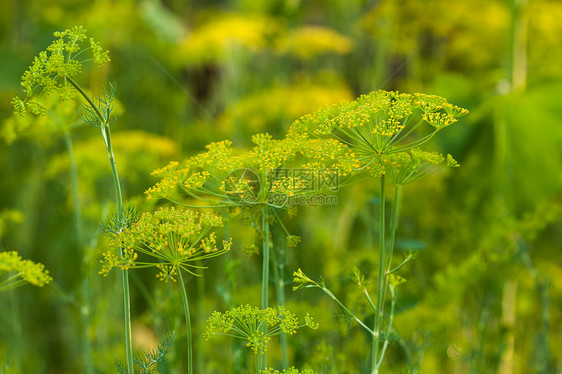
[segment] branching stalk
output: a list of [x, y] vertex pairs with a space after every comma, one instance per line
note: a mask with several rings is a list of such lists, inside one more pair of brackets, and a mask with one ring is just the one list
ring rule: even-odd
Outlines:
[[[109, 112], [107, 117], [103, 115], [100, 109], [78, 83], [68, 76], [66, 79], [75, 87], [88, 103], [91, 108], [96, 114], [99, 119], [99, 124], [107, 151], [111, 167], [116, 194], [117, 206], [117, 210], [119, 213], [123, 211], [123, 204], [121, 188], [114, 156], [111, 143], [111, 137], [109, 125]], [[128, 270], [122, 270], [122, 278], [124, 302], [124, 311], [127, 359], [127, 368], [129, 374], [134, 374], [134, 366], [132, 346], [132, 329], [131, 322], [130, 291]], [[121, 247], [120, 249], [120, 255], [123, 255]]]

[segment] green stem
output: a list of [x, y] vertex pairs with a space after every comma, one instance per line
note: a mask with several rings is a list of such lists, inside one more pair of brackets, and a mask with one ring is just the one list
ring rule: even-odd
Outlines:
[[65, 79], [73, 85], [79, 92], [88, 103], [90, 106], [96, 113], [102, 122], [105, 123], [105, 118], [99, 109], [95, 104], [91, 98], [89, 96], [76, 81], [69, 77], [65, 77]]
[[[132, 346], [132, 330], [131, 319], [130, 296], [130, 292], [128, 270], [122, 270], [122, 277], [124, 305], [124, 315], [125, 323], [126, 341], [127, 363], [129, 374], [134, 374], [134, 368]], [[120, 248], [121, 256], [122, 254], [122, 248]]]
[[[70, 77], [65, 78], [77, 89], [97, 115], [100, 120], [100, 127], [111, 166], [114, 184], [116, 192], [117, 205], [117, 209], [120, 214], [123, 210], [123, 204], [121, 188], [115, 161], [114, 155], [112, 150], [111, 137], [108, 121], [95, 104], [86, 92]], [[134, 366], [132, 346], [132, 329], [131, 322], [130, 291], [128, 270], [122, 270], [122, 278], [124, 302], [124, 312], [126, 341], [127, 367], [129, 374], [134, 374]], [[122, 248], [120, 248], [120, 255], [123, 256]]]
[[[392, 258], [394, 250], [396, 229], [398, 224], [399, 213], [400, 207], [401, 191], [402, 185], [396, 185], [394, 189], [394, 201], [392, 210], [391, 215], [391, 231], [389, 241], [389, 245], [387, 249], [387, 257], [385, 261], [384, 282], [384, 289], [383, 300], [386, 300], [389, 279], [389, 275], [394, 271], [398, 269], [398, 267], [391, 272]], [[398, 266], [400, 267], [404, 265], [407, 261]]]
[[262, 309], [266, 309], [268, 306], [268, 297], [269, 275], [270, 248], [269, 232], [270, 227], [269, 226], [268, 207], [264, 205], [262, 209], [262, 254], [263, 258], [262, 267], [262, 286], [261, 303]]
[[[124, 295], [124, 313], [126, 336], [126, 347], [128, 368], [129, 374], [134, 374], [133, 360], [132, 341], [131, 311], [130, 300], [130, 291], [128, 271], [126, 269], [122, 271], [122, 280]], [[111, 145], [111, 138], [110, 131], [108, 126], [102, 126], [102, 134], [105, 142], [112, 171], [117, 201], [117, 212], [123, 212], [123, 203], [121, 189], [114, 156]], [[123, 256], [122, 248], [120, 246], [120, 255]]]
[[107, 152], [108, 158], [110, 162], [115, 189], [116, 190], [117, 208], [120, 214], [123, 210], [123, 206], [122, 193], [119, 178], [112, 146], [111, 135], [109, 126], [105, 125], [101, 127], [102, 137], [103, 137]]
[[[285, 273], [285, 257], [286, 243], [281, 239], [284, 235], [276, 235], [279, 232], [274, 232], [277, 241], [275, 243], [275, 249], [279, 249], [277, 254], [275, 250], [272, 252], [273, 266], [275, 279], [276, 293], [276, 298], [278, 306], [285, 306], [286, 302], [285, 283], [284, 275]], [[280, 339], [282, 355], [282, 364], [281, 369], [286, 370], [288, 369], [288, 343], [286, 334], [282, 333], [280, 335]], [[277, 213], [275, 218], [279, 219]], [[278, 227], [279, 225], [273, 226]]]
[[391, 263], [394, 250], [396, 229], [397, 228], [400, 208], [400, 204], [402, 187], [401, 185], [397, 185], [394, 189], [394, 197], [393, 208], [391, 214], [391, 231], [390, 235], [388, 252], [386, 262], [386, 273], [390, 270]]
[[256, 374], [260, 374], [261, 370], [262, 372], [262, 368], [261, 357], [264, 355], [261, 355], [260, 351], [258, 348], [258, 352], [255, 353], [255, 364]]
[[[390, 285], [391, 297], [392, 297], [391, 302], [389, 318], [389, 322], [386, 333], [386, 336], [389, 336], [392, 330], [392, 326], [394, 314], [396, 299], [396, 294], [394, 288]], [[379, 361], [376, 366], [376, 367], [377, 372], [379, 368], [382, 363], [386, 350], [390, 341], [386, 337], [381, 351]]]
[[187, 294], [183, 277], [181, 273], [181, 269], [178, 269], [178, 277], [182, 298], [183, 303], [186, 322], [187, 338], [187, 357], [188, 373], [191, 374], [193, 373], [193, 365], [192, 342], [192, 338], [191, 321], [188, 301]]
[[[268, 207], [265, 204], [262, 208], [262, 252], [263, 257], [262, 270], [262, 292], [261, 299], [262, 309], [266, 309], [268, 306], [268, 298], [269, 276], [270, 247], [270, 243], [269, 236], [270, 232]], [[265, 366], [267, 360], [265, 351], [259, 359], [262, 366]]]
[[[196, 326], [201, 327], [201, 321], [204, 321], [206, 317], [204, 311], [205, 280], [206, 279], [202, 276], [196, 277], [197, 295], [196, 318]], [[195, 362], [196, 372], [201, 373], [204, 371], [203, 366], [203, 354], [197, 354], [195, 358]], [[203, 336], [203, 332], [199, 330], [200, 331], [195, 333], [196, 339], [196, 347], [203, 347], [204, 341]], [[196, 263], [202, 266], [202, 261], [200, 260]]]
[[0, 283], [0, 292], [5, 292], [12, 289], [18, 288], [27, 283], [27, 282], [20, 277], [21, 273], [14, 273], [14, 274]]
[[379, 221], [380, 226], [379, 231], [379, 262], [377, 278], [377, 296], [374, 326], [373, 330], [374, 334], [372, 345], [372, 349], [371, 356], [372, 360], [371, 365], [371, 374], [378, 374], [378, 368], [377, 364], [379, 355], [380, 338], [382, 327], [384, 308], [385, 268], [386, 253], [385, 252], [385, 181], [386, 183], [385, 176], [383, 175], [380, 182], [380, 198]]
[[81, 286], [82, 292], [82, 301], [80, 311], [82, 330], [82, 341], [86, 363], [86, 372], [89, 374], [94, 374], [94, 366], [92, 356], [92, 350], [88, 335], [88, 328], [90, 324], [90, 284], [89, 261], [89, 256], [84, 247], [83, 232], [83, 228], [81, 216], [81, 209], [79, 200], [78, 179], [78, 174], [76, 161], [74, 156], [72, 139], [69, 132], [65, 132], [64, 137], [70, 164], [70, 185], [73, 204], [74, 225], [76, 233], [76, 240], [79, 252], [82, 254], [82, 269], [84, 273]]
[[374, 337], [375, 336], [375, 332], [368, 327], [339, 300], [329, 289], [324, 286], [321, 286], [315, 283], [313, 287], [317, 287], [321, 289], [324, 292], [343, 309], [346, 313], [362, 327], [371, 335]]

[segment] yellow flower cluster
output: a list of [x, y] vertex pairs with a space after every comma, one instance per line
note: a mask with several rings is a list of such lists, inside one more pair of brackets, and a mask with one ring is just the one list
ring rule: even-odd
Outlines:
[[24, 73], [21, 80], [26, 96], [25, 100], [15, 97], [12, 102], [16, 111], [23, 116], [28, 109], [33, 113], [38, 115], [45, 113], [45, 108], [34, 94], [35, 90], [40, 89], [42, 94], [47, 95], [54, 93], [62, 100], [73, 98], [75, 90], [67, 79], [77, 76], [82, 70], [83, 64], [87, 61], [94, 61], [98, 66], [102, 66], [109, 61], [108, 51], [104, 51], [94, 39], [86, 37], [86, 30], [81, 26], [76, 26], [71, 29], [54, 33], [56, 40], [36, 57], [32, 65]]
[[295, 334], [297, 330], [305, 326], [315, 329], [318, 329], [318, 324], [313, 321], [311, 317], [307, 314], [304, 325], [299, 325], [298, 317], [284, 307], [260, 309], [249, 305], [244, 305], [222, 313], [215, 311], [208, 320], [204, 336], [207, 341], [214, 335], [226, 335], [238, 338], [247, 341], [247, 346], [251, 348], [256, 354], [264, 354], [267, 349], [267, 344], [273, 336], [283, 333], [291, 335]]
[[381, 166], [385, 175], [390, 183], [396, 185], [404, 185], [431, 174], [446, 166], [458, 165], [451, 155], [447, 156], [448, 163], [444, 164], [445, 158], [440, 153], [434, 152], [427, 152], [423, 151], [418, 148], [414, 148], [407, 152], [401, 152], [383, 156]]
[[[441, 97], [433, 95], [417, 94], [413, 95], [379, 90], [362, 96], [352, 102], [346, 102], [325, 107], [313, 113], [300, 118], [291, 125], [290, 133], [306, 133], [311, 137], [307, 142], [307, 155], [316, 166], [335, 167], [344, 175], [350, 174], [363, 173], [376, 177], [387, 174], [391, 176], [398, 185], [418, 178], [425, 174], [434, 166], [444, 160], [442, 156], [422, 152], [415, 149], [430, 139], [440, 130], [456, 122], [458, 118], [467, 114], [467, 110], [451, 104]], [[429, 129], [422, 129], [424, 124], [429, 125]], [[448, 166], [455, 166], [453, 162], [448, 162]]]
[[[248, 206], [258, 204], [268, 204], [271, 195], [280, 194], [289, 197], [306, 192], [310, 182], [297, 176], [276, 176], [275, 171], [281, 168], [299, 167], [302, 171], [302, 163], [297, 161], [316, 151], [314, 142], [307, 144], [307, 134], [293, 132], [283, 139], [274, 139], [270, 134], [262, 133], [252, 136], [253, 148], [244, 150], [232, 148], [232, 143], [228, 140], [207, 145], [207, 151], [189, 158], [182, 163], [174, 162], [163, 168], [157, 170], [151, 173], [161, 179], [145, 192], [149, 198], [175, 198], [182, 190], [184, 194], [182, 198], [191, 197], [202, 199], [214, 204], [237, 206]], [[334, 154], [332, 158], [334, 168], [331, 173], [338, 173], [336, 167], [347, 168], [348, 173], [352, 168]], [[321, 170], [316, 173], [312, 168], [319, 164], [308, 164], [309, 172], [317, 174], [327, 179], [330, 172]]]
[[[301, 117], [295, 121], [283, 139], [274, 139], [269, 133], [259, 133], [252, 136], [253, 148], [244, 150], [233, 148], [230, 141], [212, 143], [207, 146], [207, 151], [192, 157], [182, 163], [174, 162], [152, 173], [161, 179], [145, 192], [148, 197], [166, 198], [177, 201], [188, 197], [205, 200], [214, 205], [248, 207], [263, 204], [275, 207], [289, 207], [289, 198], [312, 191], [321, 192], [312, 183], [328, 188], [330, 181], [342, 182], [339, 178], [361, 173], [376, 177], [388, 174], [393, 183], [402, 184], [426, 175], [445, 158], [415, 149], [433, 137], [436, 132], [457, 121], [457, 118], [468, 113], [466, 109], [455, 106], [438, 96], [418, 94], [413, 95], [379, 90], [360, 97], [355, 101], [326, 106], [315, 112]], [[298, 170], [299, 175], [285, 175], [280, 172], [288, 167]], [[449, 155], [447, 166], [455, 166], [454, 160]]]
[[[117, 267], [121, 269], [156, 267], [160, 270], [157, 277], [164, 281], [174, 281], [178, 270], [182, 269], [194, 275], [200, 275], [194, 270], [206, 268], [196, 263], [203, 260], [218, 256], [230, 250], [231, 240], [222, 242], [222, 249], [217, 246], [216, 234], [212, 230], [223, 226], [222, 220], [219, 216], [187, 210], [177, 210], [173, 208], [163, 208], [153, 213], [144, 213], [137, 222], [130, 225], [114, 235], [110, 243], [111, 250], [105, 253], [102, 262], [103, 266], [100, 274], [107, 275], [113, 267]], [[123, 254], [115, 255], [116, 249], [121, 249]]]
[[307, 183], [303, 180], [299, 178], [282, 176], [282, 177], [274, 180], [271, 187], [271, 193], [281, 193], [287, 195], [291, 197], [295, 195], [295, 194], [304, 190], [308, 187]]
[[26, 282], [35, 286], [42, 287], [50, 282], [52, 279], [49, 275], [49, 271], [45, 269], [44, 265], [40, 263], [36, 263], [30, 260], [25, 260], [15, 251], [11, 251], [7, 252], [0, 252], [0, 273], [6, 273], [4, 279], [0, 279], [0, 292], [6, 291], [24, 285]]

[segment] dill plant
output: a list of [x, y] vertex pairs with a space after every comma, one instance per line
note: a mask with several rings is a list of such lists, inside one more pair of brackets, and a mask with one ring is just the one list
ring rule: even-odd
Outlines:
[[[89, 62], [101, 67], [110, 61], [109, 52], [105, 50], [92, 38], [87, 38], [86, 29], [82, 26], [76, 26], [70, 29], [53, 33], [56, 39], [43, 51], [36, 56], [31, 66], [23, 74], [21, 83], [26, 95], [24, 99], [17, 97], [11, 100], [16, 112], [23, 116], [29, 111], [36, 115], [46, 114], [46, 107], [42, 104], [46, 97], [53, 96], [58, 97], [60, 101], [75, 100], [81, 97], [85, 102], [83, 106], [84, 113], [83, 121], [100, 129], [111, 167], [116, 195], [117, 214], [120, 218], [124, 209], [120, 183], [112, 147], [110, 126], [115, 123], [117, 117], [113, 112], [113, 108], [116, 86], [112, 83], [99, 99], [93, 99], [78, 81], [78, 77], [83, 71], [83, 66]], [[125, 269], [122, 274], [124, 301], [125, 338], [126, 342], [127, 362], [129, 373], [133, 374], [133, 362], [129, 286], [128, 274]], [[93, 365], [87, 336], [83, 336], [88, 358], [87, 368], [88, 372], [93, 372]], [[73, 169], [73, 191], [77, 191], [76, 170]], [[67, 143], [72, 164], [74, 164], [71, 145], [67, 136]], [[123, 220], [118, 218], [117, 231], [123, 228]], [[78, 203], [75, 195], [75, 211]], [[83, 289], [86, 298], [87, 285]]]
[[[318, 324], [313, 321], [309, 314], [306, 314], [304, 324], [300, 324], [297, 316], [282, 306], [275, 308], [270, 307], [262, 309], [248, 305], [243, 305], [223, 313], [215, 311], [208, 319], [207, 326], [205, 333], [205, 339], [208, 340], [214, 335], [223, 335], [228, 336], [246, 341], [246, 346], [249, 347], [254, 354], [255, 362], [255, 374], [279, 372], [272, 369], [266, 369], [263, 360], [260, 358], [265, 355], [268, 343], [272, 337], [282, 333], [292, 335], [296, 333], [298, 329], [306, 326], [314, 329], [318, 329]], [[289, 368], [288, 373], [299, 373], [299, 372]]]
[[[311, 114], [303, 116], [292, 124], [289, 133], [306, 134], [308, 146], [311, 150], [309, 157], [321, 164], [339, 157], [344, 165], [352, 166], [350, 172], [360, 180], [367, 178], [377, 178], [380, 182], [380, 207], [378, 213], [379, 234], [378, 253], [377, 288], [374, 300], [369, 295], [363, 281], [357, 280], [375, 314], [373, 326], [369, 327], [341, 303], [322, 281], [314, 282], [299, 269], [294, 274], [297, 289], [305, 285], [322, 289], [360, 325], [372, 335], [371, 360], [371, 374], [378, 374], [390, 340], [396, 297], [396, 286], [403, 281], [393, 273], [417, 256], [411, 252], [397, 267], [392, 267], [396, 231], [399, 220], [399, 209], [402, 189], [404, 185], [431, 174], [445, 166], [456, 167], [460, 166], [451, 155], [444, 156], [438, 153], [424, 151], [419, 148], [434, 137], [436, 133], [457, 122], [458, 118], [468, 114], [467, 110], [449, 103], [443, 97], [423, 94], [407, 94], [381, 90], [360, 96], [357, 100], [325, 107]], [[394, 197], [390, 220], [390, 235], [387, 239], [386, 206], [386, 193], [387, 183], [394, 186]], [[391, 295], [390, 311], [384, 311], [389, 291]]]
[[[220, 255], [230, 250], [232, 241], [223, 240], [221, 249], [217, 244], [216, 233], [212, 230], [223, 226], [222, 218], [214, 215], [187, 210], [177, 210], [173, 208], [163, 208], [151, 213], [145, 213], [137, 219], [132, 210], [128, 216], [128, 224], [120, 230], [113, 230], [109, 223], [106, 230], [110, 232], [112, 239], [110, 243], [111, 250], [104, 253], [102, 261], [103, 266], [100, 274], [106, 275], [114, 268], [124, 270], [154, 267], [158, 269], [157, 278], [164, 282], [178, 282], [182, 298], [186, 323], [187, 335], [187, 358], [188, 372], [193, 373], [192, 337], [190, 312], [183, 272], [200, 277], [200, 273], [205, 267], [199, 264], [203, 261]], [[122, 254], [116, 255], [114, 250], [122, 248]], [[118, 228], [119, 217], [115, 220]]]
[[[207, 151], [193, 156], [182, 162], [174, 161], [152, 173], [160, 180], [146, 191], [147, 199], [164, 198], [176, 204], [191, 207], [225, 208], [241, 212], [249, 218], [261, 238], [262, 270], [261, 299], [261, 308], [267, 308], [269, 304], [270, 267], [273, 267], [276, 277], [275, 286], [278, 305], [283, 306], [285, 302], [285, 271], [282, 256], [285, 248], [277, 248], [277, 255], [274, 249], [271, 226], [276, 222], [281, 228], [281, 232], [285, 233], [288, 247], [295, 247], [301, 239], [289, 233], [280, 217], [281, 211], [287, 210], [294, 215], [296, 206], [290, 204], [290, 199], [310, 196], [320, 192], [311, 186], [312, 177], [328, 179], [344, 167], [337, 159], [331, 165], [315, 163], [301, 165], [300, 160], [306, 158], [310, 147], [304, 147], [306, 139], [304, 134], [292, 133], [282, 139], [276, 139], [266, 133], [252, 135], [253, 148], [249, 149], [234, 148], [231, 142], [227, 140], [206, 145]], [[303, 176], [282, 175], [281, 171], [296, 165], [302, 166]], [[287, 341], [283, 333], [281, 339], [283, 366], [287, 369]], [[255, 252], [260, 250], [253, 246]], [[266, 355], [262, 357], [265, 364]]]

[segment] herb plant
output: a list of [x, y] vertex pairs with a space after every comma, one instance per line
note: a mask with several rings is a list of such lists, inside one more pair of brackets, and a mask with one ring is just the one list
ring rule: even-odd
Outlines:
[[[304, 176], [283, 175], [292, 167], [300, 165], [298, 161], [305, 157], [304, 134], [293, 133], [280, 140], [274, 138], [268, 134], [257, 134], [252, 137], [253, 147], [249, 149], [234, 148], [231, 141], [224, 141], [208, 144], [207, 151], [191, 157], [181, 163], [174, 161], [165, 167], [152, 172], [161, 180], [146, 191], [147, 198], [164, 198], [178, 205], [193, 207], [227, 208], [239, 211], [251, 220], [261, 239], [262, 269], [261, 302], [262, 308], [268, 308], [269, 301], [270, 268], [274, 269], [277, 301], [278, 306], [285, 306], [285, 282], [284, 254], [287, 248], [274, 248], [271, 230], [272, 224], [276, 223], [286, 235], [287, 247], [295, 247], [300, 240], [297, 236], [290, 234], [284, 225], [280, 215], [283, 210], [295, 211], [296, 205], [291, 204], [289, 200], [318, 194], [321, 190], [312, 188], [313, 176], [326, 178], [335, 172], [335, 168], [318, 168], [316, 164], [305, 165], [302, 169]], [[281, 337], [284, 367], [288, 368], [287, 355], [287, 343], [284, 333]]]
[[[222, 227], [222, 221], [220, 217], [207, 214], [201, 214], [188, 210], [176, 210], [172, 208], [164, 208], [152, 213], [145, 213], [137, 220], [134, 216], [130, 223], [120, 230], [111, 231], [112, 239], [110, 243], [111, 250], [107, 251], [103, 256], [101, 274], [107, 275], [112, 268], [118, 268], [122, 270], [137, 269], [149, 267], [156, 267], [159, 271], [156, 277], [165, 282], [174, 282], [178, 280], [183, 302], [187, 333], [187, 358], [188, 372], [193, 373], [192, 337], [190, 312], [183, 271], [196, 276], [201, 275], [197, 272], [206, 268], [198, 264], [203, 261], [220, 255], [230, 250], [231, 241], [223, 241], [222, 248], [218, 248], [214, 228]], [[122, 248], [122, 254], [116, 256], [115, 251]], [[117, 228], [121, 220], [117, 219]]]
[[[110, 61], [109, 52], [104, 50], [93, 38], [88, 38], [85, 29], [81, 26], [76, 26], [71, 29], [54, 33], [56, 40], [36, 57], [32, 65], [22, 76], [22, 85], [26, 95], [24, 99], [16, 97], [11, 101], [17, 113], [24, 116], [28, 110], [37, 115], [44, 114], [46, 109], [42, 102], [46, 97], [53, 95], [63, 101], [80, 97], [86, 101], [83, 107], [85, 111], [84, 121], [100, 129], [111, 167], [116, 195], [118, 217], [116, 230], [121, 230], [123, 226], [122, 216], [124, 208], [120, 183], [112, 147], [110, 127], [118, 118], [112, 113], [116, 87], [112, 83], [99, 99], [94, 100], [79, 83], [76, 79], [82, 71], [83, 65], [89, 62], [102, 66]], [[124, 295], [124, 310], [127, 362], [129, 373], [133, 374], [133, 360], [128, 272], [124, 270], [122, 274], [122, 280]], [[76, 195], [77, 188], [74, 180], [73, 191], [76, 212], [78, 205]], [[69, 153], [72, 159], [71, 147], [69, 145]], [[87, 369], [92, 371], [92, 362]], [[72, 177], [76, 176], [75, 169]]]
[[[340, 158], [345, 165], [353, 165], [351, 172], [356, 175], [378, 178], [380, 182], [380, 208], [378, 213], [379, 233], [377, 284], [377, 291], [374, 303], [365, 288], [365, 294], [375, 313], [373, 328], [369, 328], [348, 310], [344, 308], [363, 327], [367, 329], [372, 337], [371, 360], [371, 374], [379, 374], [390, 336], [384, 331], [391, 331], [396, 299], [395, 287], [402, 282], [395, 280], [393, 273], [416, 256], [410, 255], [396, 267], [392, 268], [392, 259], [399, 216], [399, 207], [402, 186], [436, 171], [444, 164], [454, 167], [459, 166], [450, 154], [445, 157], [439, 154], [421, 151], [419, 147], [434, 137], [436, 133], [456, 122], [457, 118], [468, 114], [467, 110], [451, 104], [441, 97], [421, 94], [412, 95], [381, 90], [359, 97], [356, 101], [325, 107], [310, 115], [303, 116], [292, 125], [290, 133], [306, 134], [312, 141], [322, 145], [310, 156], [318, 162]], [[387, 243], [386, 230], [386, 180], [394, 185], [395, 190], [390, 225], [390, 236]], [[294, 273], [296, 282], [302, 286], [307, 283], [324, 291], [342, 307], [342, 303], [321, 283], [314, 282], [304, 275], [300, 270]], [[385, 314], [385, 304], [388, 292], [391, 292], [391, 311]], [[333, 154], [334, 145], [347, 150]]]

